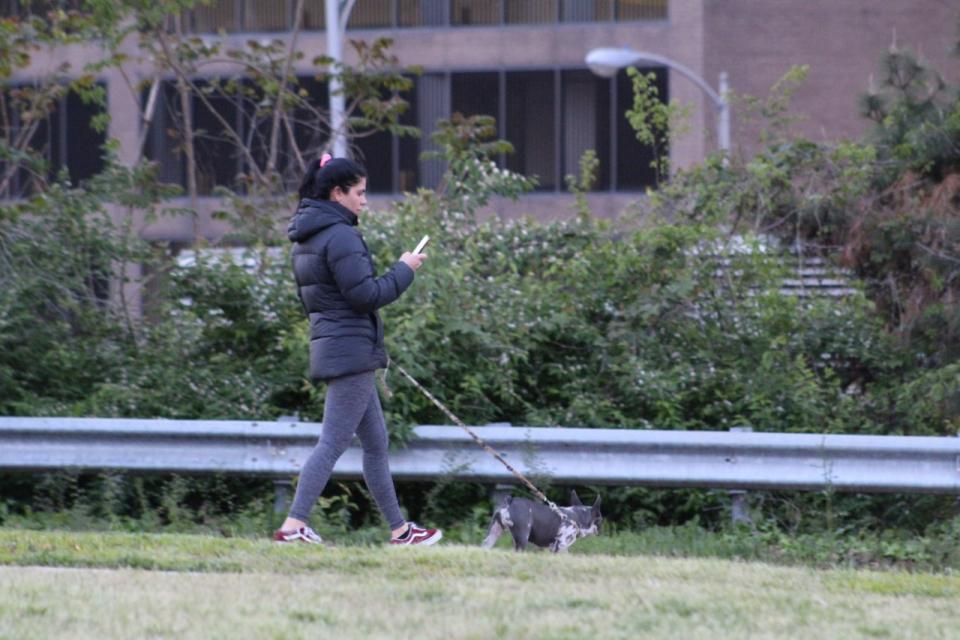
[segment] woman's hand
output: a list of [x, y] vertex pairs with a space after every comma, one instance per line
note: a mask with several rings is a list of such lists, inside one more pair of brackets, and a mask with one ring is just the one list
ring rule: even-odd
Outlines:
[[400, 261], [404, 262], [408, 266], [414, 271], [418, 270], [428, 255], [423, 253], [418, 254], [414, 254], [410, 252], [406, 252], [400, 257]]

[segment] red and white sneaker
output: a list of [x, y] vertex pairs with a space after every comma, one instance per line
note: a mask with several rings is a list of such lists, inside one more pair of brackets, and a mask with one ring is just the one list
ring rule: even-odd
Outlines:
[[278, 530], [274, 532], [273, 541], [280, 543], [295, 543], [300, 542], [310, 544], [322, 545], [326, 544], [318, 534], [311, 527], [306, 526], [290, 531]]
[[407, 532], [400, 536], [390, 540], [390, 544], [401, 545], [419, 545], [430, 546], [441, 540], [443, 536], [441, 531], [437, 529], [429, 529], [423, 528], [410, 521]]

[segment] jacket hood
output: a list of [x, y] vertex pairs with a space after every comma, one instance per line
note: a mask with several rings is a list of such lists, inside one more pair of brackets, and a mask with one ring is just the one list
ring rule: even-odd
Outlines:
[[291, 242], [302, 242], [323, 230], [336, 224], [357, 225], [358, 221], [357, 216], [341, 205], [332, 201], [303, 198], [288, 227], [288, 237]]

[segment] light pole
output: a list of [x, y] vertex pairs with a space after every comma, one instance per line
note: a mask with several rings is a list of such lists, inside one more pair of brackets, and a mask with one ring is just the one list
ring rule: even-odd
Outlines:
[[730, 114], [729, 103], [726, 98], [728, 90], [726, 71], [719, 74], [719, 91], [715, 91], [704, 79], [685, 66], [668, 58], [652, 53], [637, 51], [627, 48], [597, 48], [588, 52], [585, 61], [589, 68], [597, 75], [608, 78], [615, 76], [619, 69], [640, 63], [651, 63], [665, 66], [675, 70], [696, 84], [712, 101], [717, 111], [717, 130], [718, 146], [726, 158], [730, 150]]
[[[325, 0], [325, 17], [327, 54], [333, 61], [334, 68], [342, 62], [343, 52], [343, 37], [349, 17], [356, 0]], [[342, 82], [338, 74], [340, 69], [335, 69], [336, 73], [331, 74], [328, 83], [330, 110], [332, 146], [332, 156], [337, 157], [347, 157], [347, 147], [345, 133], [345, 99], [342, 93]]]

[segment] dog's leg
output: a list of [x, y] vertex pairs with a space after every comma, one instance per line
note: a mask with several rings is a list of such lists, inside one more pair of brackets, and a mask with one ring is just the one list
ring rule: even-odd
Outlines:
[[525, 518], [520, 522], [515, 521], [510, 530], [514, 540], [515, 551], [524, 551], [528, 543], [532, 526], [532, 522], [530, 518]]
[[500, 519], [500, 511], [494, 513], [487, 535], [482, 544], [481, 547], [485, 549], [490, 549], [494, 547], [497, 541], [504, 531], [504, 527]]

